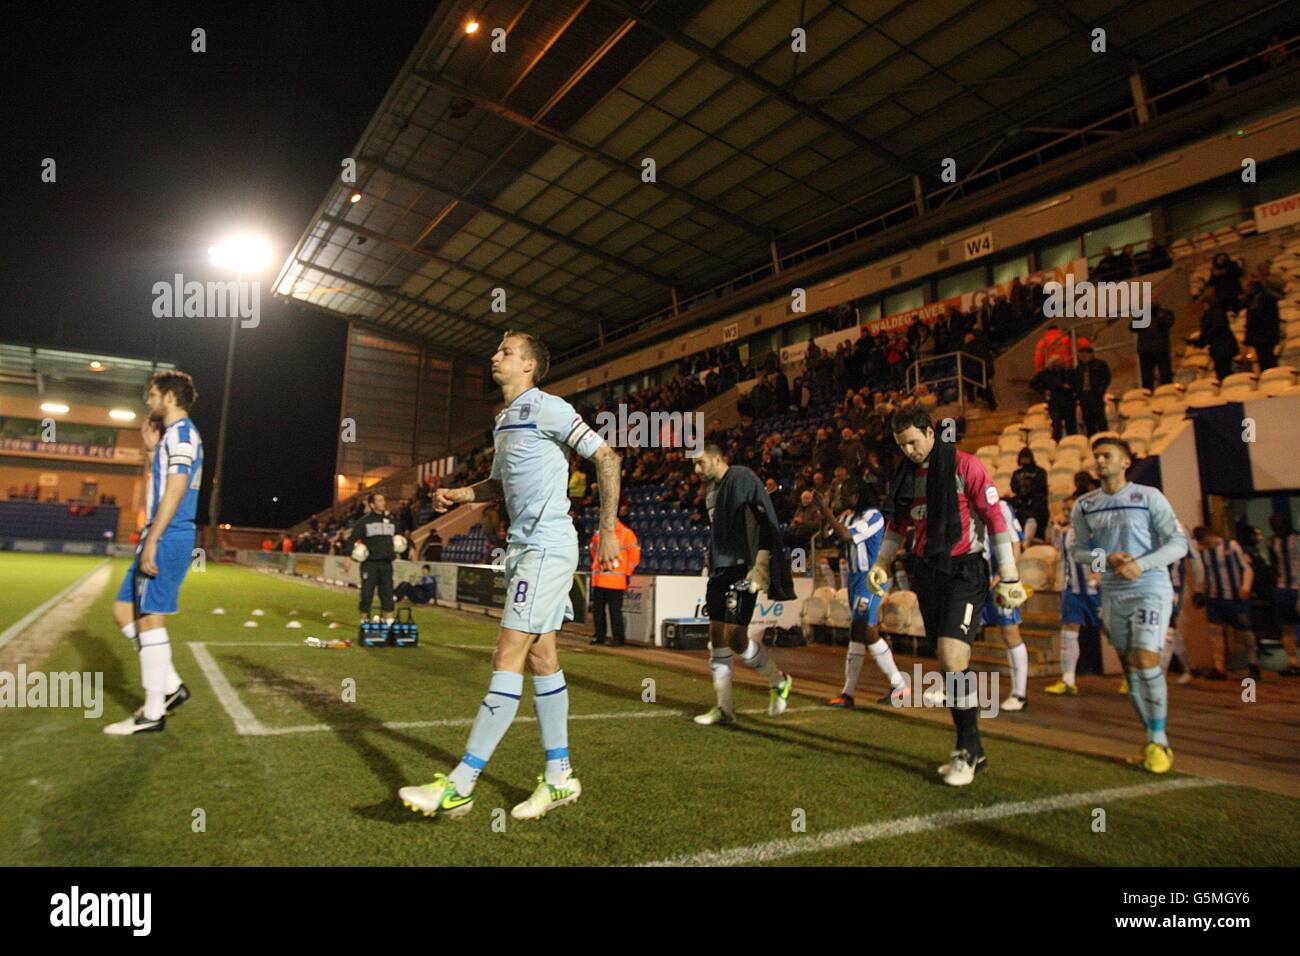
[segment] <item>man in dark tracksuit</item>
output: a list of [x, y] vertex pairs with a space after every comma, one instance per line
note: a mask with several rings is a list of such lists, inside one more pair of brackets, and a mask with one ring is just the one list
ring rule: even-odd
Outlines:
[[395, 557], [393, 537], [396, 532], [396, 525], [386, 511], [386, 500], [384, 494], [374, 494], [367, 499], [368, 509], [353, 526], [348, 544], [353, 549], [357, 543], [364, 543], [368, 551], [367, 559], [361, 563], [360, 611], [363, 620], [369, 618], [375, 590], [378, 586], [382, 612], [385, 620], [391, 624], [394, 617], [393, 561]]
[[1093, 346], [1086, 344], [1079, 347], [1079, 363], [1074, 371], [1076, 392], [1083, 417], [1084, 433], [1089, 436], [1107, 429], [1105, 406], [1105, 395], [1112, 379], [1108, 363], [1095, 357]]
[[694, 720], [701, 725], [725, 725], [735, 723], [731, 689], [736, 654], [765, 678], [770, 686], [769, 716], [779, 716], [786, 708], [793, 680], [777, 668], [763, 644], [749, 639], [748, 628], [759, 592], [766, 591], [770, 601], [788, 601], [795, 597], [789, 563], [781, 539], [779, 519], [763, 483], [749, 467], [729, 465], [725, 451], [716, 442], [706, 441], [701, 455], [695, 461], [695, 471], [708, 481], [706, 499], [711, 525], [706, 600], [710, 622], [710, 666], [718, 704]]

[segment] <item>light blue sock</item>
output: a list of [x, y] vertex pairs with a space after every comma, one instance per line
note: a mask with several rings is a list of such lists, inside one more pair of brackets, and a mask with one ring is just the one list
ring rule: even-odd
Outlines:
[[465, 753], [461, 761], [449, 776], [460, 794], [468, 796], [496, 747], [509, 728], [517, 712], [523, 687], [523, 674], [494, 670], [488, 691], [482, 702], [470, 733]]
[[1149, 715], [1146, 695], [1144, 693], [1144, 684], [1140, 676], [1142, 672], [1138, 670], [1127, 670], [1126, 674], [1128, 686], [1128, 694], [1131, 702], [1138, 714], [1140, 720], [1149, 734]]
[[1165, 729], [1168, 708], [1167, 685], [1163, 670], [1159, 666], [1131, 672], [1130, 693], [1137, 692], [1145, 706], [1144, 718], [1149, 741], [1168, 747], [1168, 740]]
[[550, 675], [533, 677], [534, 703], [539, 722], [541, 740], [546, 759], [544, 778], [546, 782], [555, 785], [562, 784], [571, 774], [567, 733], [569, 698], [566, 682], [562, 670]]

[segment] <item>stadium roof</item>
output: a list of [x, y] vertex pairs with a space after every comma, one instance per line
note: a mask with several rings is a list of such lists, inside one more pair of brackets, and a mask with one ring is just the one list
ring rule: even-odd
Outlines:
[[[624, 0], [458, 0], [441, 4], [355, 149], [357, 183], [332, 186], [276, 279], [277, 294], [413, 339], [449, 354], [486, 355], [506, 328], [522, 327], [547, 339], [557, 360], [582, 354], [608, 339], [773, 274], [773, 259], [801, 261], [802, 249], [871, 219], [914, 216], [918, 189], [932, 209], [971, 188], [942, 183], [939, 164], [952, 156], [963, 179], [1050, 143], [1077, 150], [1119, 131], [1103, 126], [1084, 136], [1076, 131], [1134, 105], [1129, 78], [1138, 63], [1149, 86], [1168, 86], [1281, 29], [1287, 8], [1276, 0], [1088, 0], [842, 0], [665, 0], [639, 4]], [[792, 28], [806, 28], [806, 53], [792, 53]], [[1094, 27], [1106, 30], [1107, 54], [1092, 53]], [[507, 53], [492, 52], [493, 29], [506, 29]], [[493, 311], [493, 289], [505, 289], [507, 311]], [[655, 182], [642, 181], [646, 158], [655, 161]]]
[[100, 353], [67, 351], [26, 345], [0, 343], [0, 385], [24, 391], [33, 390], [40, 396], [61, 397], [71, 394], [129, 401], [134, 408], [143, 405], [142, 389], [153, 371], [175, 369], [174, 363]]

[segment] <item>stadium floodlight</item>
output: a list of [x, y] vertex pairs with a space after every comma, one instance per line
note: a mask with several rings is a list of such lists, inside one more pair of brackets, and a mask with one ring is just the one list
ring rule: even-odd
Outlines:
[[56, 402], [45, 402], [40, 405], [40, 410], [47, 413], [54, 414], [67, 414], [70, 409], [68, 405]]
[[466, 23], [465, 28], [466, 34], [474, 34], [479, 28], [479, 23], [475, 20], [471, 20]]
[[111, 409], [108, 416], [114, 420], [127, 422], [134, 421], [136, 417], [136, 413], [132, 411], [124, 409]]
[[107, 367], [104, 363], [98, 360], [92, 360], [88, 366], [91, 371], [98, 372], [105, 371]]
[[[272, 247], [266, 239], [249, 234], [236, 234], [227, 237], [209, 249], [212, 264], [219, 269], [235, 273], [241, 283], [248, 274], [256, 275], [266, 271], [272, 260]], [[210, 546], [218, 548], [217, 533], [222, 493], [222, 482], [235, 343], [235, 334], [239, 324], [239, 315], [231, 315], [224, 382], [219, 422], [218, 440], [209, 505], [208, 535]]]
[[362, 195], [359, 191], [355, 191], [350, 194], [349, 199], [350, 204], [354, 204], [360, 201], [362, 197]]
[[242, 274], [259, 273], [267, 269], [272, 262], [272, 251], [270, 243], [261, 237], [241, 234], [228, 237], [209, 249], [212, 264], [220, 268]]

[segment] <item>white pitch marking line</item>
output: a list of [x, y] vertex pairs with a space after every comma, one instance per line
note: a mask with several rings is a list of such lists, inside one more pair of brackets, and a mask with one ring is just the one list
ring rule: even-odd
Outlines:
[[[366, 729], [367, 724], [352, 728], [321, 724], [271, 728], [261, 723], [244, 703], [223, 673], [208, 647], [301, 647], [297, 642], [234, 642], [187, 642], [201, 669], [211, 685], [218, 700], [232, 720], [239, 734], [247, 736], [282, 736], [291, 734]], [[569, 715], [569, 721], [592, 720], [611, 720], [686, 716], [684, 712], [673, 709], [648, 710]], [[381, 726], [386, 729], [401, 730], [434, 727], [463, 727], [472, 725], [474, 718], [450, 718], [433, 720], [384, 722]], [[739, 715], [767, 715], [766, 707], [737, 710]], [[802, 707], [787, 707], [786, 713], [821, 709], [813, 706]], [[536, 723], [536, 716], [515, 717], [515, 723]], [[441, 645], [474, 648], [493, 649], [482, 645]]]
[[[278, 736], [298, 733], [358, 731], [373, 729], [372, 725], [361, 725], [351, 727], [317, 724], [277, 728], [263, 727], [251, 735], [268, 736]], [[684, 716], [683, 712], [674, 710], [636, 711], [569, 715], [570, 722], [589, 720], [611, 720]], [[434, 720], [385, 722], [381, 726], [386, 729], [399, 730], [439, 727], [467, 727], [473, 724], [473, 718], [451, 718]], [[535, 723], [538, 719], [533, 716], [515, 717], [514, 723]]]
[[719, 866], [756, 865], [798, 855], [835, 849], [871, 841], [951, 828], [968, 824], [1099, 804], [1110, 801], [1150, 796], [1172, 791], [1220, 786], [1222, 782], [1200, 778], [1187, 777], [1126, 787], [1066, 794], [1034, 800], [996, 803], [985, 807], [961, 809], [868, 824], [800, 837], [787, 838], [725, 850], [707, 851], [640, 864], [651, 867]]
[[31, 611], [0, 634], [0, 648], [2, 648], [36, 621], [52, 608], [61, 602], [94, 575], [98, 573], [108, 565], [109, 561], [105, 559], [92, 567], [76, 580], [58, 593]]
[[242, 735], [260, 735], [266, 733], [266, 729], [242, 701], [233, 687], [222, 672], [205, 644], [201, 642], [190, 642], [188, 645], [219, 701], [234, 723], [238, 733]]

